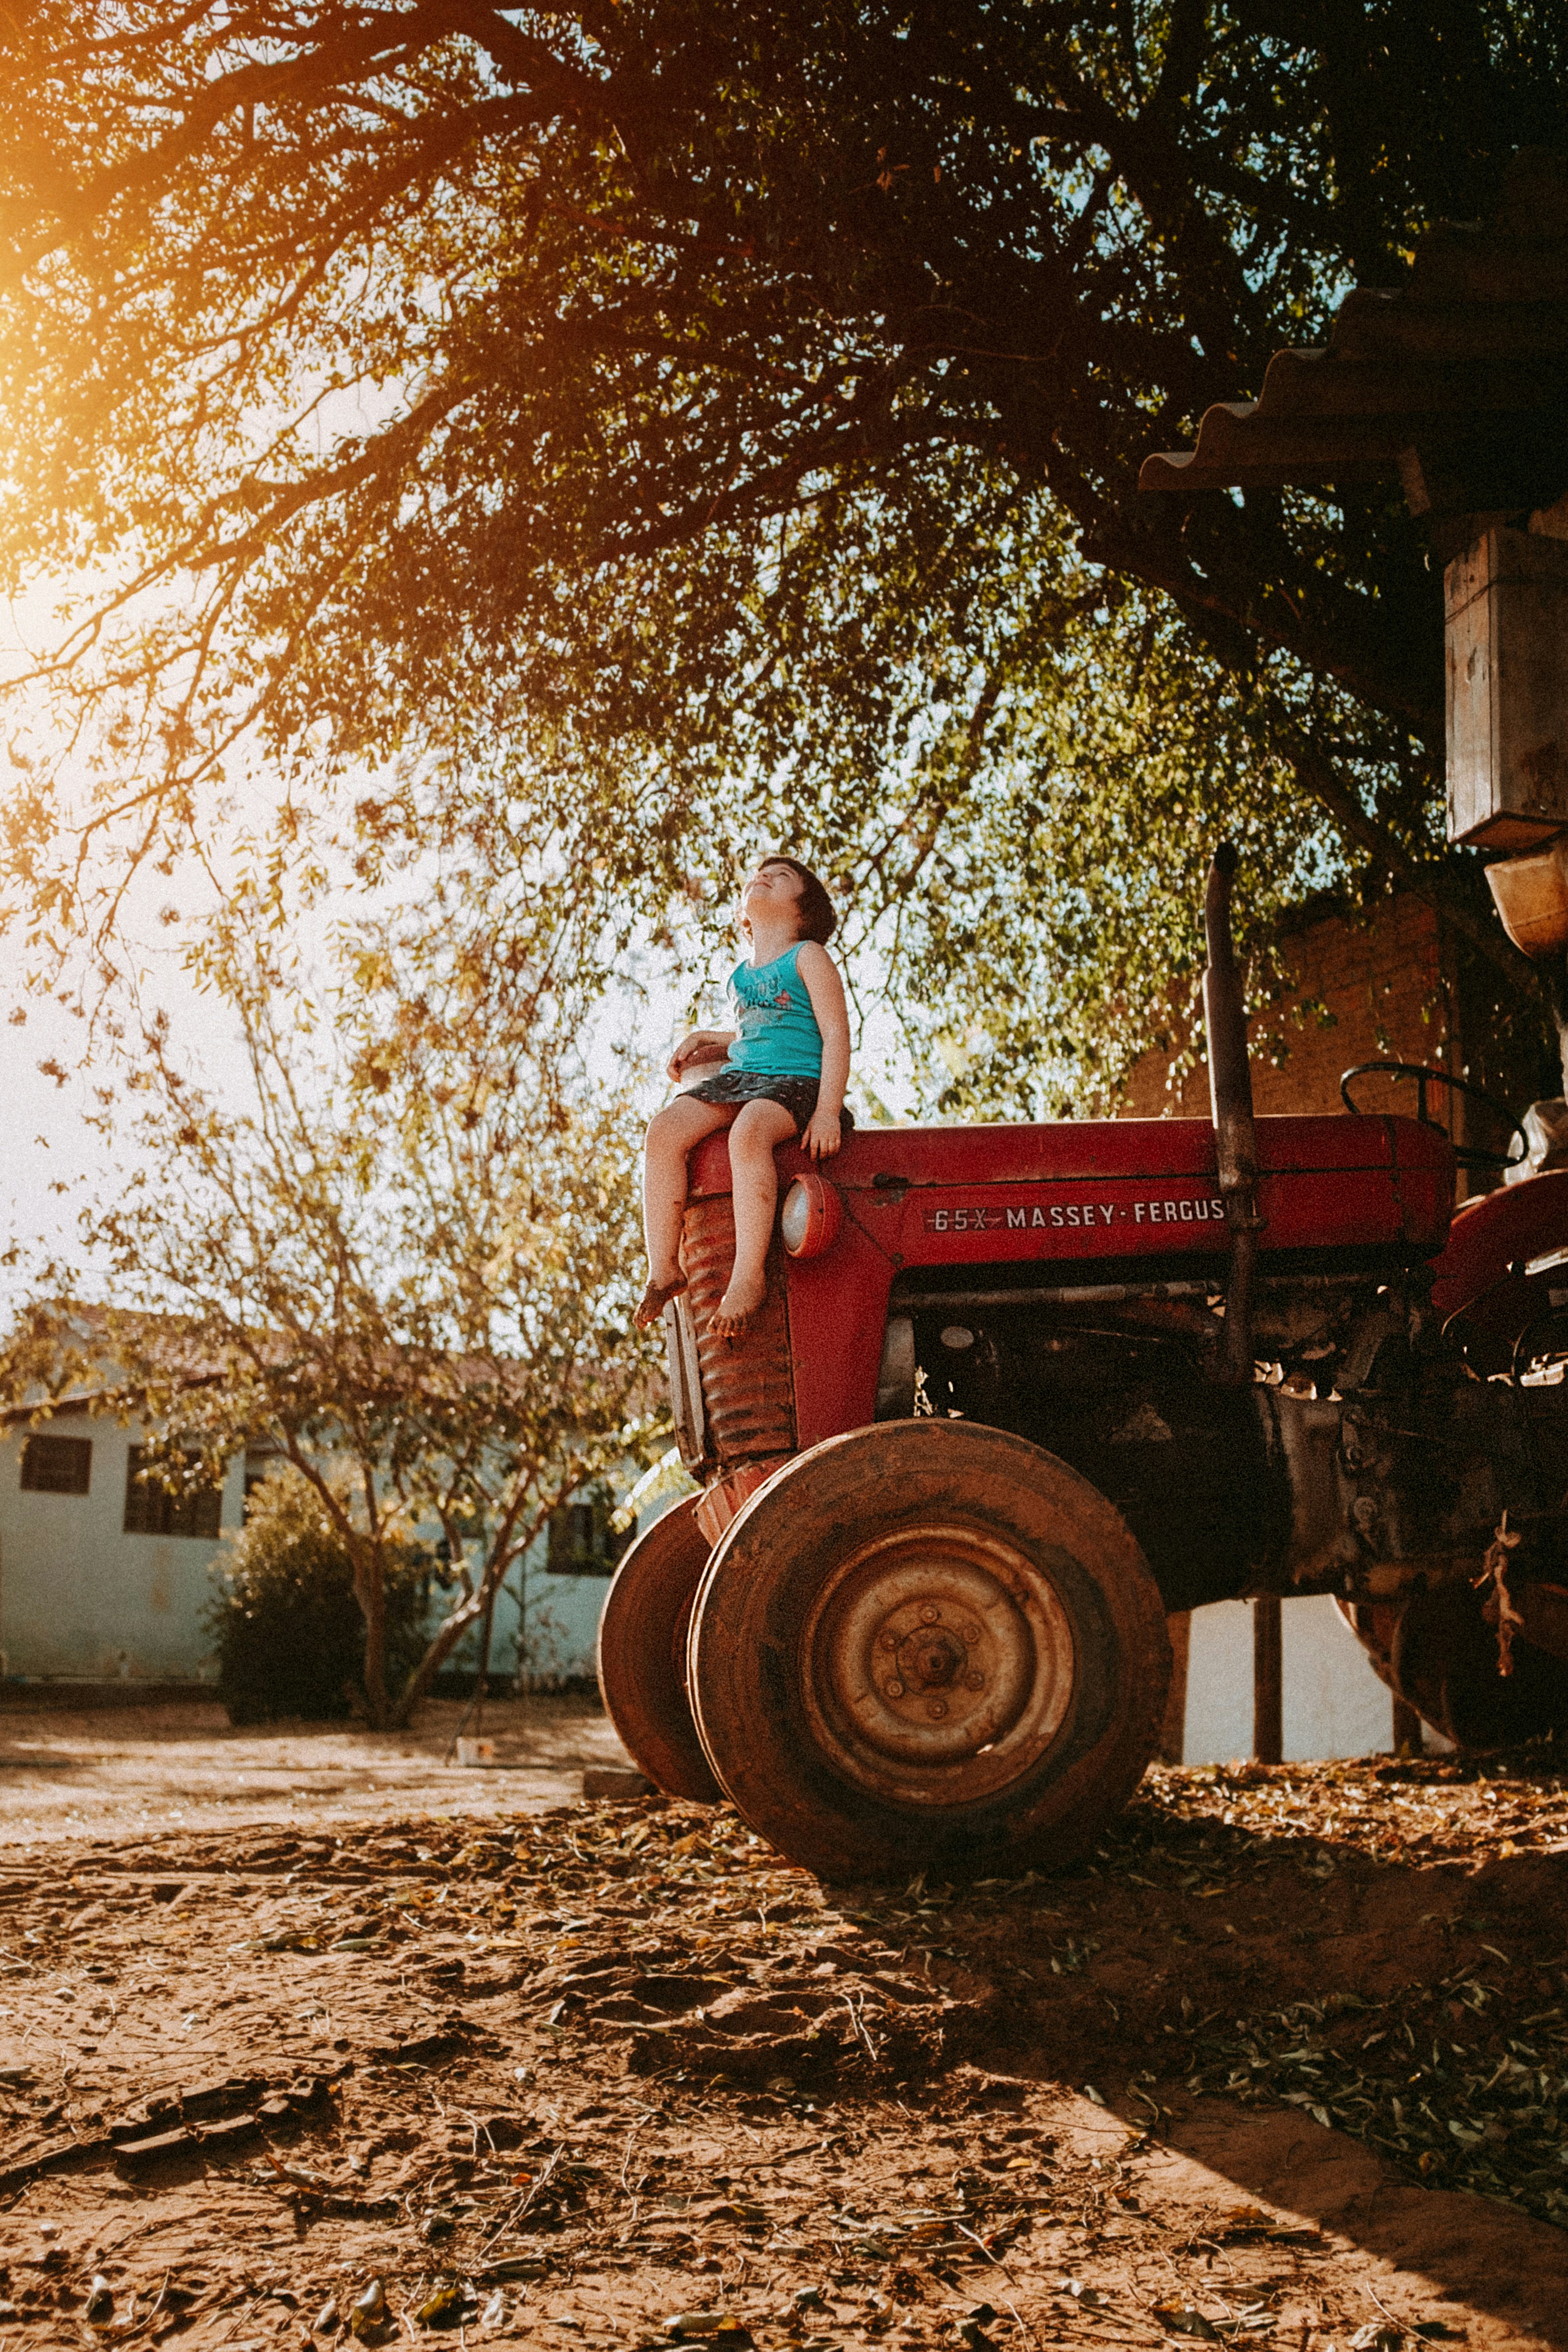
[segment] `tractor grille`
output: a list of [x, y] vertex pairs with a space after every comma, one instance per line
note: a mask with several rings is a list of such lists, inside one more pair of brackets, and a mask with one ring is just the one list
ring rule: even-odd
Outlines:
[[776, 1252], [769, 1252], [766, 1300], [742, 1339], [731, 1342], [711, 1337], [708, 1326], [726, 1286], [733, 1259], [734, 1232], [731, 1201], [728, 1195], [713, 1195], [689, 1202], [685, 1215], [682, 1255], [698, 1335], [698, 1354], [710, 1441], [723, 1465], [794, 1452], [795, 1444], [793, 1391], [784, 1284]]

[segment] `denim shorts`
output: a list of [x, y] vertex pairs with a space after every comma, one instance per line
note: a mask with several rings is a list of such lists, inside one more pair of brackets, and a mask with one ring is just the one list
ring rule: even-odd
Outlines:
[[[799, 1133], [804, 1131], [816, 1108], [820, 1087], [818, 1078], [742, 1069], [725, 1070], [683, 1091], [686, 1097], [715, 1105], [740, 1107], [754, 1099], [776, 1101], [789, 1111]], [[840, 1114], [843, 1132], [848, 1132], [854, 1126], [853, 1116], [847, 1108]]]

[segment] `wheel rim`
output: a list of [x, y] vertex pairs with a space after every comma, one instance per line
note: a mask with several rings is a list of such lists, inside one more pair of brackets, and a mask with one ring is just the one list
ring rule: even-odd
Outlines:
[[1005, 1787], [1034, 1765], [1058, 1735], [1072, 1704], [1076, 1654], [1070, 1625], [1056, 1590], [1040, 1564], [994, 1532], [960, 1524], [936, 1524], [893, 1531], [848, 1556], [818, 1596], [802, 1633], [801, 1685], [804, 1707], [820, 1743], [846, 1776], [868, 1792], [891, 1801], [935, 1806], [973, 1803]]

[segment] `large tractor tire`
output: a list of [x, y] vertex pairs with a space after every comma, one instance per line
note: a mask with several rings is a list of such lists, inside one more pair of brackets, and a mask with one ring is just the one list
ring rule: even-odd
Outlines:
[[1500, 1671], [1498, 1633], [1484, 1617], [1482, 1596], [1465, 1582], [1413, 1593], [1400, 1601], [1337, 1604], [1389, 1689], [1460, 1750], [1486, 1753], [1551, 1731], [1568, 1732], [1568, 1664], [1521, 1637], [1513, 1643], [1511, 1674], [1505, 1677]]
[[713, 1552], [691, 1617], [687, 1678], [705, 1752], [742, 1817], [784, 1854], [834, 1880], [1002, 1874], [1071, 1863], [1122, 1805], [1157, 1748], [1171, 1664], [1163, 1601], [1142, 1551], [1115, 1507], [1067, 1465], [1017, 1436], [967, 1422], [920, 1419], [869, 1427], [826, 1442], [787, 1464], [748, 1502]]
[[596, 1664], [601, 1699], [617, 1734], [639, 1769], [668, 1796], [716, 1802], [723, 1795], [703, 1754], [688, 1697], [686, 1677], [687, 1635], [692, 1607], [710, 1551], [692, 1515], [698, 1497], [689, 1496], [654, 1522], [626, 1551], [612, 1581], [600, 1619]]

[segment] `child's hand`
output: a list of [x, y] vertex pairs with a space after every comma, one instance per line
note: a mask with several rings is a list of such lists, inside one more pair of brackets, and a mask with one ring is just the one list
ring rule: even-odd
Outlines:
[[733, 1033], [695, 1030], [687, 1034], [677, 1045], [667, 1066], [667, 1076], [677, 1084], [692, 1065], [707, 1062], [721, 1063], [726, 1058], [729, 1045], [733, 1042]]
[[811, 1117], [802, 1139], [805, 1148], [813, 1159], [818, 1160], [837, 1154], [842, 1141], [840, 1113], [819, 1108]]

